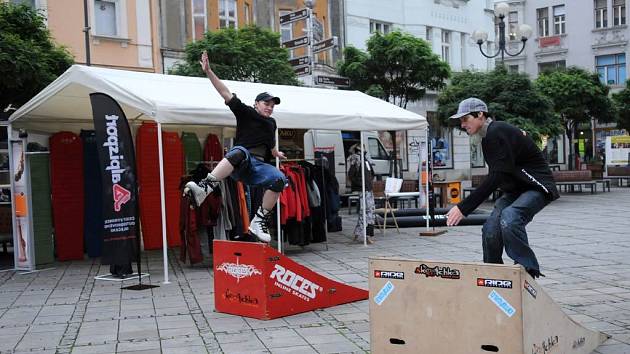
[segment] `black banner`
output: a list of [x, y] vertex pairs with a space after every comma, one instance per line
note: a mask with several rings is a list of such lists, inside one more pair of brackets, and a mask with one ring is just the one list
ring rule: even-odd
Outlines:
[[119, 104], [111, 97], [102, 93], [90, 93], [96, 139], [96, 144], [98, 151], [99, 165], [101, 170], [103, 205], [103, 240], [102, 263], [105, 264], [125, 266], [137, 259], [138, 236], [137, 191], [135, 153], [130, 129], [126, 117]]

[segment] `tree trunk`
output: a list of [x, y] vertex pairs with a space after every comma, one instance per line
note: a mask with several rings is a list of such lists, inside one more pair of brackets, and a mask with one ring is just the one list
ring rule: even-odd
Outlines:
[[575, 135], [574, 124], [573, 120], [567, 120], [565, 124], [566, 133], [569, 140], [569, 144], [568, 169], [570, 170], [574, 170], [576, 166], [575, 165], [575, 150], [574, 145], [573, 143], [575, 139]]

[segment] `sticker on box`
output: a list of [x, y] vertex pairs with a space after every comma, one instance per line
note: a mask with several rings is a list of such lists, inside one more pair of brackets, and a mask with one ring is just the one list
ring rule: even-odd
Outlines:
[[516, 311], [497, 291], [493, 290], [489, 295], [488, 298], [500, 309], [509, 317], [512, 317], [516, 312]]
[[389, 280], [381, 289], [374, 298], [375, 303], [380, 306], [386, 299], [391, 293], [394, 289], [394, 285]]

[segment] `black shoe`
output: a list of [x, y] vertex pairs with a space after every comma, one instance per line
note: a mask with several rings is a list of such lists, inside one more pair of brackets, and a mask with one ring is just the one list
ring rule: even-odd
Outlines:
[[545, 275], [543, 274], [537, 269], [526, 268], [527, 273], [533, 278], [535, 279], [541, 277], [545, 277]]

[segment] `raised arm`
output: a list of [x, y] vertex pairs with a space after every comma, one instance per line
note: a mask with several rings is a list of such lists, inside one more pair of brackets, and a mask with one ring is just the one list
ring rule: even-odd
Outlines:
[[206, 51], [204, 51], [201, 58], [200, 63], [202, 69], [206, 74], [209, 79], [217, 91], [225, 101], [226, 103], [232, 99], [232, 94], [222, 81], [218, 77], [211, 69], [209, 63], [208, 56]]

